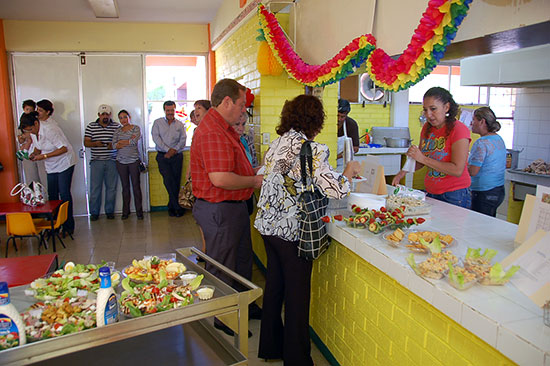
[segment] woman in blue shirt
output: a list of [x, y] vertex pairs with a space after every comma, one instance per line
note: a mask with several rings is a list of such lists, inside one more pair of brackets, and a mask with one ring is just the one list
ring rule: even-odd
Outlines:
[[498, 206], [503, 202], [505, 194], [504, 183], [504, 179], [506, 163], [506, 147], [504, 141], [496, 132], [500, 130], [500, 124], [496, 119], [494, 112], [489, 107], [482, 107], [475, 110], [473, 119], [471, 124], [472, 132], [481, 136], [473, 145], [469, 157], [468, 164], [468, 168], [471, 178], [472, 202], [472, 210], [491, 216], [495, 217]]

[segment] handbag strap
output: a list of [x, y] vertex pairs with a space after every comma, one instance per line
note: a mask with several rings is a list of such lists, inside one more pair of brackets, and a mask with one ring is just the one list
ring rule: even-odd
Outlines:
[[301, 177], [301, 179], [304, 189], [307, 189], [307, 176], [308, 178], [307, 169], [307, 165], [309, 165], [309, 173], [313, 182], [313, 158], [312, 154], [311, 141], [305, 141], [302, 146], [300, 152]]
[[11, 196], [15, 196], [17, 195], [27, 187], [26, 184], [19, 182], [21, 183], [19, 183], [13, 187], [10, 193]]

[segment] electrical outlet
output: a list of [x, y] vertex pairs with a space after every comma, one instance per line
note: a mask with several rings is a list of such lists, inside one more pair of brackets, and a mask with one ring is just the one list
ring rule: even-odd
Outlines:
[[262, 136], [262, 144], [267, 145], [271, 144], [270, 143], [270, 134], [268, 133], [263, 133]]

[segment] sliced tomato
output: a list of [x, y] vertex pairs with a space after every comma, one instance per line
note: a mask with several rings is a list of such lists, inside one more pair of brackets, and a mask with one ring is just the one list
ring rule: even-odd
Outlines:
[[417, 223], [420, 224], [424, 223], [425, 221], [425, 219], [420, 217], [416, 219]]
[[331, 221], [329, 216], [325, 216], [321, 218], [322, 221], [326, 223], [330, 223], [330, 221]]
[[335, 214], [334, 219], [338, 221], [342, 221], [343, 220], [343, 216], [341, 215], [336, 215]]

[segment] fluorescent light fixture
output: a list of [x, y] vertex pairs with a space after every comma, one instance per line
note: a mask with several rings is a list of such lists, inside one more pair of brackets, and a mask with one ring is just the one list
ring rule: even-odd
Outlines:
[[117, 3], [116, 5], [116, 0], [88, 0], [88, 1], [94, 12], [96, 18], [119, 18]]

